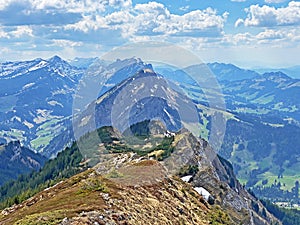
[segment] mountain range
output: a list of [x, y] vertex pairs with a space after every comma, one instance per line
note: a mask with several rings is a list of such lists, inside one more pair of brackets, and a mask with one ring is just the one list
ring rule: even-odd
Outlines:
[[66, 127], [66, 120], [72, 113], [72, 97], [79, 79], [83, 75], [83, 70], [72, 66], [57, 56], [47, 60], [40, 59], [36, 59], [32, 61], [20, 62], [8, 62], [0, 64], [0, 86], [1, 84], [0, 99], [1, 107], [0, 118], [1, 142], [7, 143], [12, 140], [19, 140], [26, 146], [38, 152], [42, 151], [44, 147], [48, 145], [50, 140], [58, 134], [65, 131]]
[[[299, 171], [300, 165], [299, 159], [300, 155], [298, 146], [300, 129], [299, 101], [297, 97], [300, 91], [299, 80], [292, 78], [281, 72], [269, 72], [262, 74], [249, 70], [242, 69], [230, 64], [212, 63], [207, 65], [214, 74], [220, 85], [226, 105], [225, 111], [210, 108], [207, 99], [207, 93], [215, 93], [207, 87], [201, 89], [185, 71], [191, 71], [197, 75], [197, 66], [188, 68], [184, 71], [166, 67], [158, 67], [145, 63], [139, 59], [134, 59], [119, 60], [115, 62], [106, 62], [96, 59], [77, 59], [67, 62], [56, 56], [47, 60], [40, 59], [24, 62], [9, 62], [0, 64], [0, 83], [2, 87], [0, 93], [1, 110], [0, 114], [1, 142], [7, 143], [13, 140], [19, 140], [25, 146], [50, 158], [54, 157], [75, 139], [73, 131], [72, 116], [73, 110], [81, 110], [74, 107], [74, 96], [86, 97], [87, 101], [83, 105], [82, 118], [92, 112], [97, 114], [96, 124], [88, 129], [86, 125], [76, 131], [80, 137], [85, 132], [104, 125], [117, 125], [124, 128], [122, 121], [122, 115], [118, 121], [109, 121], [109, 117], [104, 116], [109, 114], [114, 104], [122, 90], [127, 84], [133, 91], [137, 85], [132, 79], [145, 76], [152, 81], [145, 86], [158, 82], [157, 88], [151, 90], [150, 85], [146, 90], [150, 93], [139, 92], [141, 96], [150, 94], [164, 96], [164, 100], [157, 98], [147, 98], [137, 103], [130, 112], [114, 112], [130, 115], [132, 124], [144, 119], [152, 119], [151, 114], [166, 121], [168, 129], [176, 131], [180, 128], [179, 121], [179, 108], [175, 106], [178, 101], [185, 102], [185, 98], [191, 100], [196, 109], [201, 128], [200, 136], [208, 141], [210, 134], [210, 130], [213, 116], [218, 116], [226, 122], [226, 130], [223, 143], [218, 153], [233, 163], [233, 168], [241, 182], [250, 187], [259, 186], [263, 187], [261, 181], [267, 182], [267, 186], [271, 186], [275, 181], [279, 181], [285, 186], [280, 189], [291, 191], [296, 181], [300, 179]], [[87, 92], [80, 92], [82, 78], [90, 85], [94, 85], [91, 90], [97, 90], [96, 94], [76, 96]], [[166, 91], [158, 88], [167, 85], [166, 81], [176, 84], [180, 83], [180, 90]], [[104, 79], [103, 71], [109, 72], [111, 76], [100, 91], [98, 83]], [[129, 99], [126, 104], [133, 105], [135, 100], [130, 98], [130, 92], [125, 95], [120, 95]], [[164, 109], [150, 107], [151, 103], [159, 105]], [[177, 98], [171, 99], [175, 94]], [[94, 79], [98, 76], [100, 80]], [[142, 81], [138, 85], [143, 85]]]
[[[299, 120], [299, 80], [291, 78], [282, 72], [273, 72], [261, 74], [229, 64], [214, 63], [206, 65], [195, 65], [181, 70], [148, 64], [136, 58], [108, 62], [96, 59], [77, 59], [67, 62], [56, 56], [47, 60], [38, 59], [26, 62], [1, 63], [0, 83], [5, 87], [1, 92], [1, 100], [5, 104], [1, 113], [2, 143], [1, 156], [4, 160], [3, 182], [20, 174], [31, 172], [3, 185], [0, 189], [1, 206], [12, 206], [2, 211], [0, 219], [3, 224], [51, 222], [64, 224], [83, 223], [131, 222], [144, 221], [195, 221], [199, 224], [215, 223], [228, 224], [281, 224], [246, 188], [250, 188], [260, 197], [265, 197], [275, 201], [288, 201], [299, 202], [299, 159], [298, 138], [300, 133]], [[226, 124], [223, 142], [219, 149], [213, 149], [209, 142], [211, 136], [221, 132], [221, 128], [213, 135], [212, 127], [214, 117]], [[222, 97], [227, 107], [211, 106], [210, 101]], [[215, 77], [204, 77], [201, 69], [207, 66]], [[222, 91], [218, 93], [216, 87], [208, 85], [216, 77]], [[146, 211], [138, 208], [136, 201], [148, 207]], [[196, 81], [189, 74], [202, 77]], [[99, 195], [99, 201], [89, 201]], [[45, 156], [52, 159], [47, 162]], [[236, 179], [235, 173], [243, 185]], [[161, 209], [161, 214], [155, 214]]]
[[259, 72], [258, 73], [274, 72], [278, 72], [280, 71], [295, 79], [300, 79], [300, 66], [298, 65], [299, 66], [295, 66], [284, 68], [280, 68], [276, 69], [270, 68], [258, 68], [252, 70]]

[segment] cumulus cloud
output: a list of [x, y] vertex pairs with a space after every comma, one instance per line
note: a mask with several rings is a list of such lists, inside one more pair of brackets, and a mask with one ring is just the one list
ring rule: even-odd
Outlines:
[[264, 40], [268, 39], [271, 40], [278, 39], [282, 39], [286, 37], [286, 33], [280, 30], [272, 30], [268, 29], [256, 35], [257, 38], [261, 40], [264, 39]]
[[[217, 11], [211, 8], [200, 10], [190, 11], [185, 7], [186, 13], [179, 15], [171, 13], [165, 5], [154, 1], [146, 3], [133, 5], [131, 0], [79, 0], [26, 0], [22, 1], [18, 0], [0, 0], [0, 24], [7, 27], [19, 27], [14, 35], [25, 35], [25, 29], [27, 29], [27, 36], [32, 35], [27, 28], [35, 26], [37, 30], [41, 30], [48, 29], [49, 34], [45, 33], [43, 35], [48, 37], [57, 35], [58, 39], [66, 36], [66, 33], [79, 32], [93, 36], [93, 33], [100, 33], [104, 38], [110, 35], [121, 35], [121, 38], [128, 40], [144, 40], [148, 38], [172, 36], [187, 36], [191, 37], [196, 36], [220, 36], [223, 32], [224, 23], [226, 22], [228, 14], [219, 15]], [[24, 26], [22, 34], [20, 26]], [[56, 28], [57, 32], [53, 32]]]
[[0, 38], [12, 39], [11, 40], [11, 41], [16, 40], [14, 39], [27, 38], [34, 37], [33, 30], [30, 26], [18, 26], [11, 29], [2, 29], [4, 28], [0, 27]]
[[0, 0], [0, 10], [2, 10], [9, 6], [10, 4], [16, 1], [17, 0]]
[[13, 4], [18, 4], [23, 3], [26, 7], [29, 13], [35, 10], [61, 10], [65, 12], [85, 13], [89, 12], [93, 12], [97, 11], [104, 12], [107, 7], [120, 8], [126, 8], [132, 5], [132, 0], [100, 0], [96, 1], [90, 0], [79, 0], [81, 1], [75, 0], [22, 0], [24, 1], [16, 0], [0, 0], [0, 11], [8, 7]]
[[279, 28], [281, 29], [273, 29], [265, 28], [264, 30], [257, 33], [251, 33], [249, 32], [233, 34], [225, 34], [222, 39], [222, 44], [228, 45], [241, 46], [246, 46], [254, 48], [255, 47], [269, 46], [272, 47], [286, 47], [297, 46], [294, 44], [300, 40], [300, 33], [299, 29], [291, 29], [284, 27]]
[[248, 32], [244, 32], [246, 33], [230, 34], [226, 34], [222, 39], [222, 44], [228, 45], [232, 45], [236, 46], [241, 45], [249, 45], [249, 44], [254, 42], [255, 41], [255, 37], [250, 33]]
[[7, 32], [5, 32], [0, 26], [0, 38], [9, 38], [9, 36]]
[[0, 24], [8, 26], [31, 25], [58, 25], [73, 24], [83, 19], [83, 16], [96, 15], [104, 15], [110, 12], [118, 10], [125, 10], [133, 5], [131, 0], [58, 0], [0, 0]]
[[133, 38], [136, 36], [155, 36], [159, 35], [176, 36], [204, 36], [221, 35], [228, 13], [224, 13], [223, 15], [218, 15], [216, 10], [209, 8], [202, 10], [196, 10], [180, 15], [172, 14], [163, 4], [155, 2], [151, 2], [144, 4], [137, 4], [131, 9], [119, 11], [103, 16], [86, 17], [77, 23], [66, 25], [66, 29], [82, 30], [83, 32], [87, 32], [91, 29], [94, 30], [106, 28], [109, 29], [121, 30], [124, 38], [129, 37]]
[[19, 38], [24, 36], [28, 36], [33, 37], [33, 31], [31, 27], [27, 26], [19, 26], [15, 29], [17, 30], [12, 31], [11, 34], [14, 37]]
[[283, 26], [300, 25], [300, 2], [291, 1], [293, 2], [289, 2], [288, 6], [279, 8], [277, 8], [265, 5], [263, 6], [255, 5], [251, 5], [248, 9], [247, 7], [246, 11], [248, 14], [247, 18], [243, 20], [239, 18], [236, 22], [236, 25], [241, 25], [242, 23], [246, 26], [268, 27], [277, 26]]

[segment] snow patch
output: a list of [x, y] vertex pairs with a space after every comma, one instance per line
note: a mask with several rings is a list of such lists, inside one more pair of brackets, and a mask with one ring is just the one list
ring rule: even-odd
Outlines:
[[208, 200], [211, 195], [205, 188], [201, 187], [195, 187], [194, 189], [201, 195], [203, 196], [206, 201], [208, 201]]
[[41, 61], [41, 62], [34, 66], [28, 69], [29, 72], [37, 70], [44, 67], [48, 64], [46, 61]]
[[91, 118], [91, 115], [90, 115], [83, 117], [80, 122], [79, 127], [81, 127], [87, 125]]
[[33, 82], [31, 83], [29, 83], [23, 86], [22, 90], [23, 90], [27, 89], [31, 87], [36, 83]]
[[166, 113], [170, 120], [172, 124], [176, 124], [171, 114], [165, 109], [164, 110], [165, 114]]
[[62, 107], [63, 109], [63, 105], [60, 103], [56, 101], [52, 100], [46, 103], [50, 104], [48, 105], [54, 106], [58, 105]]
[[21, 118], [17, 116], [15, 116], [10, 119], [13, 123], [14, 120], [18, 120], [16, 121], [21, 122]]
[[49, 118], [51, 111], [47, 110], [38, 109], [37, 112], [37, 114], [38, 116], [32, 120], [37, 124], [39, 124], [44, 122], [47, 121], [48, 117]]
[[181, 177], [181, 180], [185, 182], [189, 182], [193, 176], [191, 175], [186, 175], [188, 176]]
[[34, 127], [35, 126], [31, 123], [25, 120], [25, 121], [22, 123], [30, 129]]

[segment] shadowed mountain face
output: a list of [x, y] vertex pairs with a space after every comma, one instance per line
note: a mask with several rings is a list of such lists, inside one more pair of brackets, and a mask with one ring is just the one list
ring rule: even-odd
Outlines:
[[83, 134], [88, 131], [93, 127], [112, 126], [123, 132], [131, 125], [146, 120], [159, 119], [164, 122], [168, 130], [173, 131], [177, 131], [183, 127], [182, 123], [189, 124], [197, 124], [199, 119], [198, 113], [194, 104], [183, 94], [171, 88], [171, 85], [161, 76], [157, 74], [150, 69], [144, 69], [131, 76], [104, 94], [88, 107], [77, 120], [75, 127], [80, 134]]
[[26, 148], [21, 146], [20, 142], [14, 141], [16, 142], [11, 142], [6, 145], [0, 145], [0, 185], [7, 181], [11, 179], [17, 179], [18, 175], [28, 173], [34, 170], [38, 170], [45, 164], [46, 158], [39, 154], [37, 154]]

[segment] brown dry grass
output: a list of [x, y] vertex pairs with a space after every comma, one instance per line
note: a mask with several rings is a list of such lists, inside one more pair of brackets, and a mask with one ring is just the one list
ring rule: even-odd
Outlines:
[[[57, 216], [70, 217], [74, 216], [83, 211], [98, 210], [105, 208], [105, 203], [102, 197], [100, 196], [99, 191], [91, 189], [87, 191], [83, 186], [87, 184], [85, 182], [92, 174], [92, 170], [84, 172], [73, 177], [65, 182], [63, 182], [47, 190], [43, 191], [21, 204], [14, 208], [16, 209], [6, 217], [1, 220], [0, 224], [12, 224], [17, 221], [22, 219], [29, 215], [37, 215], [42, 214], [46, 212], [51, 212], [56, 211]], [[103, 191], [109, 191], [113, 193], [115, 197], [119, 196], [116, 194], [118, 189], [112, 182], [99, 176], [93, 175], [93, 179], [96, 179], [103, 183], [104, 187]]]
[[145, 160], [137, 162], [131, 162], [118, 169], [116, 174], [123, 174], [120, 177], [108, 178], [99, 175], [92, 169], [77, 175], [47, 190], [41, 192], [32, 198], [17, 206], [7, 215], [2, 218], [0, 224], [34, 225], [47, 224], [58, 224], [65, 218], [69, 218], [70, 224], [94, 224], [95, 221], [101, 224], [106, 224], [106, 222], [113, 222], [116, 224], [140, 224], [144, 225], [185, 224], [190, 225], [195, 224], [199, 225], [210, 224], [211, 215], [212, 210], [198, 193], [188, 184], [175, 177], [167, 177], [166, 172], [159, 162], [152, 160]]

